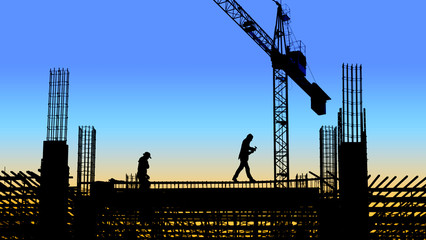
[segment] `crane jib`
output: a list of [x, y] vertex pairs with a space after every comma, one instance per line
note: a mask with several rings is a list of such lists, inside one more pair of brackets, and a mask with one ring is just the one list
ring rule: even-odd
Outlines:
[[236, 1], [232, 0], [214, 0], [215, 3], [238, 25], [263, 49], [269, 56], [274, 44], [272, 39], [254, 20]]
[[[316, 83], [311, 84], [306, 78], [306, 58], [302, 52], [298, 51], [290, 51], [286, 54], [280, 53], [275, 46], [274, 41], [251, 17], [235, 0], [215, 0], [213, 1], [250, 36], [271, 58], [273, 68], [284, 70], [295, 83], [311, 97], [311, 108], [319, 115], [325, 114], [325, 102], [331, 99]], [[281, 13], [277, 16], [288, 16]], [[286, 21], [289, 19], [281, 19], [281, 21]]]
[[253, 33], [252, 32], [248, 32], [248, 34], [262, 49], [269, 55], [271, 50]]

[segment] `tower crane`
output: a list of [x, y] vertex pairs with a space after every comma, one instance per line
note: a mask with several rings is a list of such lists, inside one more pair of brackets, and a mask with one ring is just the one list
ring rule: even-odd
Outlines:
[[311, 108], [316, 114], [321, 115], [326, 114], [326, 101], [332, 99], [315, 83], [310, 83], [306, 78], [306, 66], [305, 45], [299, 40], [295, 40], [291, 33], [290, 25], [289, 9], [283, 9], [283, 5], [274, 0], [277, 5], [277, 12], [274, 36], [272, 39], [235, 0], [213, 0], [218, 6], [258, 44], [271, 59], [273, 70], [273, 89], [274, 101], [273, 105], [274, 127], [274, 179], [276, 187], [284, 187], [289, 184], [289, 133], [288, 128], [289, 124], [288, 117], [288, 76], [311, 98]]

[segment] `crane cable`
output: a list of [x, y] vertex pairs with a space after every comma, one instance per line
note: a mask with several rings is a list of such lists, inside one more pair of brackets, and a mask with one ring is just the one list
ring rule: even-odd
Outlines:
[[307, 63], [307, 66], [311, 75], [313, 79], [313, 82], [317, 83], [315, 77], [312, 72], [310, 67]]

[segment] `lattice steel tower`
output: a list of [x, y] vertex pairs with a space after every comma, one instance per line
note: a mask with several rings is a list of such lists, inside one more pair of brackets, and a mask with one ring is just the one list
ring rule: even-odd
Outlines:
[[87, 193], [89, 190], [89, 184], [87, 184], [95, 181], [95, 169], [96, 147], [96, 129], [92, 126], [79, 126], [78, 133], [78, 155], [77, 178], [77, 187], [80, 192]]

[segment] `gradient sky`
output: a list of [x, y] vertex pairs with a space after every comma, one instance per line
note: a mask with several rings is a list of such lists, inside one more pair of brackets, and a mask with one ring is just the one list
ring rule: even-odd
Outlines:
[[[82, 125], [93, 125], [97, 130], [96, 180], [124, 179], [125, 174], [136, 172], [138, 158], [146, 151], [150, 151], [153, 158], [150, 162], [149, 174], [153, 180], [230, 180], [239, 163], [237, 158], [241, 142], [249, 132], [255, 136], [252, 145], [259, 149], [249, 160], [253, 176], [259, 180], [273, 179], [272, 70], [269, 57], [211, 0], [161, 1], [126, 0], [122, 1], [15, 1], [0, 2], [0, 169], [38, 171], [42, 154], [42, 142], [46, 137], [48, 81], [50, 68], [70, 68], [69, 128], [68, 135], [70, 170], [75, 182], [77, 159], [77, 128]], [[307, 45], [307, 60], [314, 76], [308, 73], [308, 80], [317, 82], [332, 99], [328, 104], [327, 116], [318, 116], [311, 110], [309, 97], [292, 82], [289, 86], [290, 162], [290, 176], [311, 171], [319, 173], [319, 128], [324, 125], [337, 125], [337, 113], [341, 103], [341, 63], [363, 64], [364, 106], [367, 110], [367, 129], [369, 172], [374, 175], [425, 175], [426, 163], [426, 74], [424, 17], [425, 1], [336, 1], [288, 0], [292, 19], [291, 25], [297, 38]], [[271, 0], [239, 0], [239, 4], [272, 36], [275, 22], [276, 6]], [[241, 180], [247, 179], [242, 172]]]

